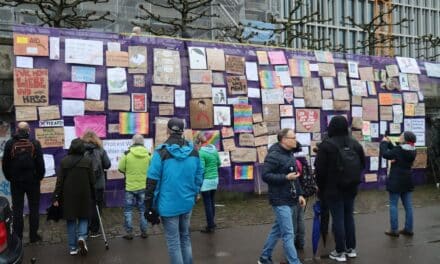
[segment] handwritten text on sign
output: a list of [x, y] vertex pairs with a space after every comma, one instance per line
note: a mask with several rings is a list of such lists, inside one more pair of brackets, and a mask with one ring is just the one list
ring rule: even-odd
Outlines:
[[14, 105], [30, 105], [43, 106], [48, 105], [48, 69], [14, 69]]
[[320, 132], [320, 110], [316, 109], [298, 109], [296, 110], [297, 130], [299, 132]]

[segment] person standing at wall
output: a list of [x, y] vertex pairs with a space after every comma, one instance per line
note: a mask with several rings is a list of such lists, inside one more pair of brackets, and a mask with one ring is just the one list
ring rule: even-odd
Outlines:
[[[387, 236], [397, 237], [401, 234], [407, 236], [413, 236], [413, 219], [412, 196], [412, 192], [414, 189], [414, 184], [412, 180], [412, 166], [416, 156], [416, 151], [415, 147], [416, 137], [414, 133], [409, 131], [406, 131], [400, 135], [400, 143], [398, 146], [394, 146], [388, 137], [384, 137], [380, 145], [380, 152], [383, 158], [391, 161], [391, 166], [386, 185], [387, 190], [389, 193], [389, 200], [390, 206], [389, 210], [390, 214], [390, 230], [384, 231]], [[405, 225], [403, 229], [399, 231], [398, 228], [398, 201], [400, 197], [405, 210]]]
[[167, 243], [170, 263], [175, 264], [192, 264], [192, 248], [189, 228], [190, 224], [191, 213], [193, 208], [203, 180], [203, 170], [200, 160], [198, 151], [194, 149], [192, 142], [186, 141], [182, 136], [184, 128], [183, 120], [177, 118], [173, 118], [168, 121], [167, 130], [169, 136], [165, 143], [157, 147], [153, 155], [150, 166], [148, 170], [148, 176], [146, 194], [146, 219], [153, 224], [160, 224], [159, 215], [163, 223], [165, 236]]
[[203, 135], [196, 138], [195, 143], [198, 146], [200, 159], [204, 170], [204, 176], [203, 183], [201, 189], [201, 193], [203, 200], [207, 224], [205, 228], [200, 231], [203, 233], [213, 233], [216, 227], [215, 218], [215, 195], [218, 184], [219, 178], [218, 170], [221, 163], [218, 152], [215, 146], [211, 144], [206, 144], [206, 139]]
[[110, 160], [106, 152], [102, 146], [102, 142], [95, 132], [89, 130], [81, 137], [85, 144], [86, 151], [84, 155], [89, 157], [93, 163], [93, 168], [96, 180], [95, 189], [94, 201], [90, 209], [91, 211], [91, 216], [89, 225], [90, 237], [96, 237], [100, 235], [99, 230], [99, 221], [96, 209], [96, 205], [98, 205], [100, 212], [104, 205], [104, 192], [106, 180], [105, 177], [105, 170], [110, 168], [111, 164]]
[[123, 237], [128, 240], [133, 240], [132, 213], [133, 207], [136, 206], [140, 214], [140, 229], [142, 238], [147, 238], [147, 222], [144, 215], [145, 211], [145, 203], [144, 205], [147, 172], [151, 159], [150, 154], [144, 144], [144, 139], [142, 135], [138, 134], [135, 134], [132, 139], [133, 145], [124, 154], [119, 161], [118, 170], [125, 175], [125, 191], [124, 226], [126, 233]]
[[27, 195], [29, 210], [29, 237], [31, 243], [41, 241], [42, 237], [38, 234], [39, 224], [40, 181], [43, 179], [45, 172], [45, 167], [41, 145], [38, 140], [30, 139], [30, 128], [28, 123], [24, 122], [19, 122], [16, 133], [13, 138], [7, 141], [5, 145], [2, 166], [5, 177], [11, 184], [11, 190], [13, 214], [13, 231], [21, 240], [23, 237], [23, 218], [24, 196]]
[[69, 249], [70, 255], [77, 255], [79, 252], [82, 256], [88, 253], [88, 248], [86, 243], [88, 231], [88, 220], [90, 216], [90, 209], [92, 202], [92, 197], [94, 193], [95, 178], [92, 161], [89, 157], [84, 156], [85, 150], [84, 142], [78, 138], [72, 141], [67, 156], [61, 162], [60, 168], [57, 174], [57, 180], [55, 189], [52, 200], [55, 207], [62, 206], [63, 210], [63, 217], [66, 221], [67, 225], [68, 239]]
[[332, 118], [328, 127], [328, 137], [319, 145], [316, 160], [316, 178], [319, 191], [319, 196], [329, 207], [332, 218], [332, 223], [336, 249], [330, 253], [329, 257], [334, 260], [344, 262], [347, 256], [352, 258], [357, 257], [356, 246], [355, 225], [353, 213], [354, 209], [354, 202], [361, 179], [362, 172], [365, 167], [365, 155], [362, 146], [354, 139], [349, 135], [348, 122], [344, 116], [336, 116]]

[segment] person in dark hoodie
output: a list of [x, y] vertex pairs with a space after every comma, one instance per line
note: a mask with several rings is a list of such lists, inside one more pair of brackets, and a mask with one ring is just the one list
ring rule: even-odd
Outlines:
[[[315, 164], [316, 178], [319, 191], [319, 196], [326, 204], [329, 207], [332, 218], [332, 223], [336, 249], [330, 253], [329, 257], [337, 261], [346, 261], [346, 257], [357, 257], [356, 249], [355, 225], [353, 215], [354, 207], [354, 203], [362, 171], [365, 167], [365, 155], [362, 146], [354, 139], [349, 135], [348, 122], [344, 116], [336, 116], [331, 119], [328, 128], [328, 138], [323, 141], [319, 146]], [[343, 164], [341, 153], [343, 151], [349, 151], [353, 160], [352, 164]], [[350, 172], [355, 173], [354, 180], [347, 179]], [[346, 166], [357, 165], [353, 168], [346, 174]], [[345, 167], [343, 173], [341, 173], [341, 166]]]
[[[414, 185], [412, 179], [412, 166], [416, 156], [416, 151], [415, 146], [416, 138], [415, 134], [409, 131], [406, 131], [400, 135], [400, 143], [398, 146], [394, 146], [388, 137], [384, 137], [380, 145], [380, 152], [383, 158], [391, 161], [391, 166], [386, 185], [387, 190], [389, 193], [389, 201], [390, 205], [389, 209], [390, 217], [390, 223], [391, 229], [386, 231], [385, 234], [393, 237], [397, 237], [401, 234], [407, 236], [413, 236], [413, 220], [412, 197], [412, 192], [414, 189]], [[398, 202], [400, 196], [406, 213], [404, 229], [398, 231]]]
[[305, 200], [302, 195], [302, 190], [297, 179], [300, 176], [296, 169], [296, 161], [293, 155], [297, 147], [296, 136], [293, 129], [281, 129], [277, 135], [278, 142], [271, 146], [266, 157], [264, 162], [262, 176], [264, 181], [268, 184], [269, 201], [272, 206], [275, 216], [275, 222], [270, 233], [267, 238], [260, 257], [258, 261], [259, 264], [272, 264], [272, 253], [278, 239], [282, 239], [284, 251], [286, 257], [289, 264], [300, 264], [294, 244], [295, 236], [293, 222], [293, 213], [295, 205], [305, 206]]
[[184, 124], [182, 119], [173, 118], [168, 121], [167, 127], [169, 136], [165, 143], [160, 145], [155, 149], [148, 172], [145, 200], [146, 209], [145, 216], [150, 223], [155, 224], [160, 224], [159, 215], [163, 223], [165, 237], [167, 242], [170, 263], [177, 264], [192, 264], [192, 250], [190, 234], [190, 223], [191, 213], [203, 181], [203, 168], [200, 160], [199, 155], [192, 142], [186, 141], [183, 137]]
[[104, 205], [105, 174], [105, 170], [110, 168], [111, 164], [110, 160], [106, 152], [102, 146], [102, 142], [95, 132], [89, 130], [84, 133], [85, 134], [81, 137], [85, 144], [86, 151], [84, 155], [89, 157], [92, 161], [96, 180], [95, 188], [95, 192], [93, 196], [93, 202], [91, 208], [91, 217], [89, 221], [90, 237], [96, 237], [100, 235], [99, 228], [99, 221], [96, 209], [96, 205], [98, 205], [100, 212]]
[[31, 243], [41, 241], [42, 237], [38, 234], [39, 224], [40, 181], [43, 179], [45, 172], [45, 166], [41, 146], [39, 140], [30, 139], [30, 128], [28, 123], [24, 122], [19, 122], [16, 133], [13, 138], [7, 141], [5, 145], [2, 166], [3, 172], [7, 180], [10, 181], [11, 187], [12, 204], [13, 212], [13, 232], [22, 239], [23, 235], [23, 218], [24, 196], [27, 195], [29, 210], [29, 237]]
[[79, 253], [83, 255], [87, 254], [88, 250], [86, 242], [88, 231], [88, 221], [90, 214], [90, 207], [92, 203], [92, 193], [94, 192], [95, 178], [93, 170], [92, 160], [88, 157], [84, 156], [85, 148], [84, 143], [80, 138], [72, 140], [67, 156], [61, 162], [57, 175], [56, 187], [52, 199], [54, 207], [62, 206], [63, 210], [63, 218], [67, 221], [68, 242], [70, 255], [76, 255]]

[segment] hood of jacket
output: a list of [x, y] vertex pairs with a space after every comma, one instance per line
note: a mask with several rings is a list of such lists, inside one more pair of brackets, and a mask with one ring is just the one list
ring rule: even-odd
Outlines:
[[130, 153], [131, 153], [136, 157], [140, 158], [144, 158], [148, 156], [149, 156], [149, 152], [148, 152], [147, 148], [142, 145], [132, 145], [130, 148]]
[[215, 153], [217, 150], [215, 146], [211, 144], [207, 144], [209, 145], [203, 146], [201, 147], [201, 151], [204, 151], [208, 153]]
[[99, 147], [95, 144], [93, 143], [92, 143], [84, 143], [85, 147], [87, 151], [93, 150], [94, 149]]
[[348, 136], [348, 123], [347, 119], [343, 116], [334, 116], [331, 120], [328, 127], [328, 135], [329, 137]]

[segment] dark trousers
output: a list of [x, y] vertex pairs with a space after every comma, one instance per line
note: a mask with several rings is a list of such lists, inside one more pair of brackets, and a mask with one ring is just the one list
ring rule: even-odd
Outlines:
[[207, 191], [201, 192], [201, 194], [203, 199], [205, 211], [206, 219], [208, 228], [215, 228], [215, 220], [214, 222], [215, 214], [215, 194], [216, 190], [209, 190], [211, 191]]
[[22, 239], [23, 235], [23, 215], [24, 199], [25, 193], [28, 199], [29, 213], [29, 237], [32, 239], [36, 237], [39, 226], [39, 214], [40, 192], [40, 182], [29, 183], [23, 182], [11, 182], [11, 194], [12, 198], [13, 218], [13, 230], [16, 235]]
[[102, 208], [104, 207], [104, 189], [96, 189], [95, 192], [95, 198], [92, 202], [92, 206], [90, 214], [89, 225], [89, 229], [91, 233], [98, 233], [100, 229], [100, 226], [98, 216], [96, 209], [96, 205], [98, 205], [100, 213], [102, 212]]
[[356, 247], [355, 226], [353, 214], [354, 208], [354, 204], [355, 196], [351, 194], [345, 194], [339, 198], [325, 201], [327, 202], [332, 218], [332, 225], [335, 241], [336, 247], [336, 251], [339, 253], [344, 252], [349, 249], [355, 249]]

